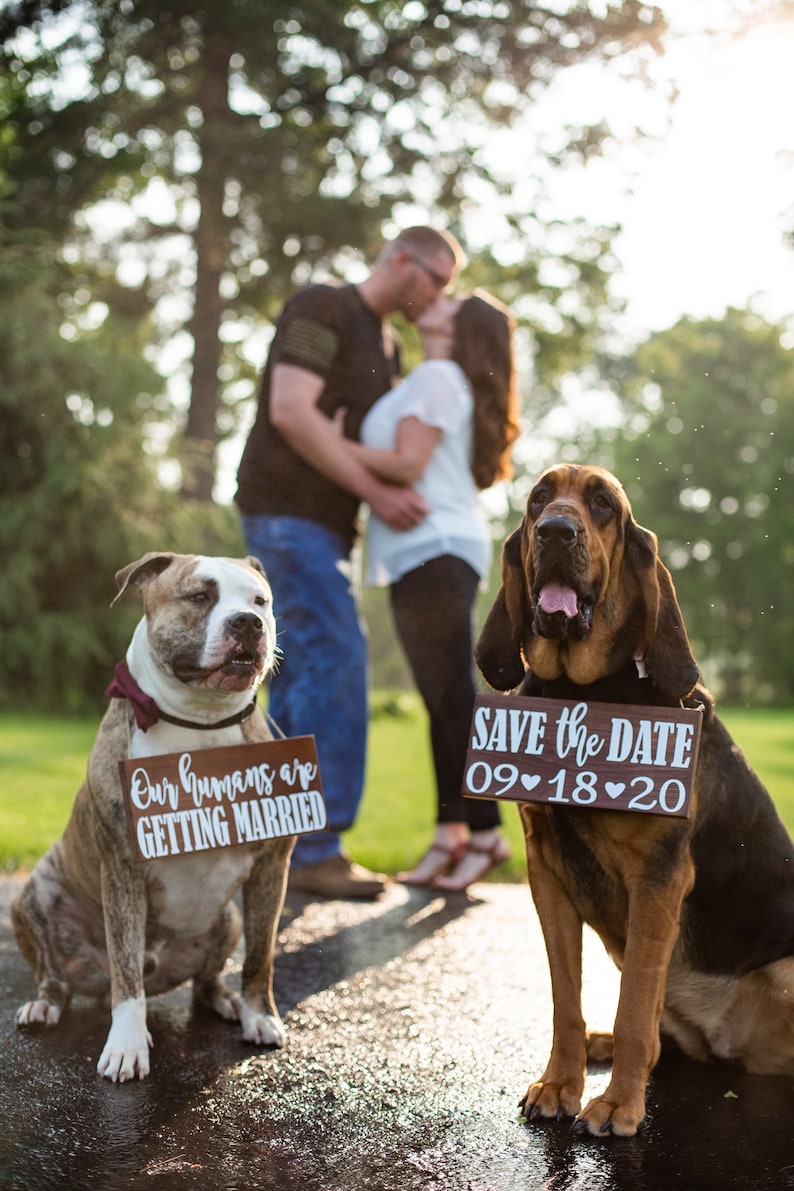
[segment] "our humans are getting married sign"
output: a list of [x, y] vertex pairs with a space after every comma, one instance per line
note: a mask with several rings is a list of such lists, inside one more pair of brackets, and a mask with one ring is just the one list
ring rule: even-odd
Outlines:
[[120, 762], [134, 857], [142, 861], [258, 842], [278, 837], [316, 832], [326, 828], [327, 816], [313, 736], [276, 739], [272, 741], [139, 758]]

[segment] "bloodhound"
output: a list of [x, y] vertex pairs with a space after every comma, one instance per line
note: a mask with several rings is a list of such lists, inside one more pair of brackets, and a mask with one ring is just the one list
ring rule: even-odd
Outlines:
[[[794, 846], [768, 794], [714, 712], [713, 699], [700, 683], [670, 575], [658, 556], [656, 536], [636, 524], [621, 484], [599, 468], [562, 465], [548, 470], [533, 487], [522, 525], [504, 542], [501, 587], [474, 652], [481, 673], [494, 689], [539, 697], [661, 706], [702, 706], [703, 723], [689, 818], [521, 803], [530, 885], [546, 941], [553, 994], [553, 1046], [545, 1073], [528, 1087], [520, 1103], [528, 1119], [575, 1117], [574, 1130], [633, 1136], [644, 1116], [647, 1081], [660, 1053], [660, 1032], [694, 1059], [725, 1058], [757, 1073], [794, 1074]], [[622, 973], [613, 1035], [588, 1035], [580, 1008], [582, 923], [595, 929]], [[611, 1081], [605, 1091], [580, 1109], [587, 1058], [612, 1061]]]

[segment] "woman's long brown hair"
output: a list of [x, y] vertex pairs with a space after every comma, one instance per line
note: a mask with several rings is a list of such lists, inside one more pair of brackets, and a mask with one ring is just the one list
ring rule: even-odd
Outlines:
[[470, 464], [477, 488], [487, 489], [497, 480], [509, 477], [513, 473], [509, 448], [519, 433], [517, 385], [513, 360], [512, 339], [514, 320], [509, 311], [484, 291], [480, 290], [463, 300], [456, 316], [452, 357], [466, 374], [472, 389], [474, 402], [472, 459]]

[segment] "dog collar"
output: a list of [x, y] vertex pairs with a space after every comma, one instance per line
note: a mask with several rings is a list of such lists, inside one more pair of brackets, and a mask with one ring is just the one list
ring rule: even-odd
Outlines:
[[116, 665], [114, 672], [115, 676], [105, 692], [106, 697], [127, 699], [132, 706], [138, 727], [145, 732], [160, 720], [185, 728], [207, 731], [232, 726], [242, 723], [252, 715], [257, 705], [255, 697], [247, 707], [234, 715], [222, 720], [211, 723], [196, 722], [169, 715], [160, 709], [154, 700], [141, 689], [132, 675], [124, 659]]

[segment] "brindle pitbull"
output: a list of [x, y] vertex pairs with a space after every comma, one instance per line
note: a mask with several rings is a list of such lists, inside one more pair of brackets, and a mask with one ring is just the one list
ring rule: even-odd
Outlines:
[[[55, 1026], [73, 994], [111, 998], [112, 1024], [97, 1070], [115, 1082], [148, 1075], [150, 1038], [146, 1023], [146, 996], [165, 992], [192, 978], [194, 1000], [241, 1024], [243, 1038], [253, 1044], [283, 1046], [285, 1035], [272, 994], [273, 952], [294, 836], [142, 862], [133, 861], [119, 767], [122, 759], [269, 740], [272, 736], [256, 703], [257, 688], [275, 663], [276, 647], [271, 592], [259, 562], [153, 552], [117, 572], [118, 600], [132, 582], [142, 590], [145, 612], [108, 694], [114, 695], [89, 758], [87, 780], [78, 792], [66, 831], [39, 862], [11, 908], [19, 948], [35, 971], [38, 997], [18, 1009], [17, 1024]], [[242, 884], [246, 951], [240, 996], [230, 991], [220, 973], [240, 936], [240, 916], [232, 898]]]

